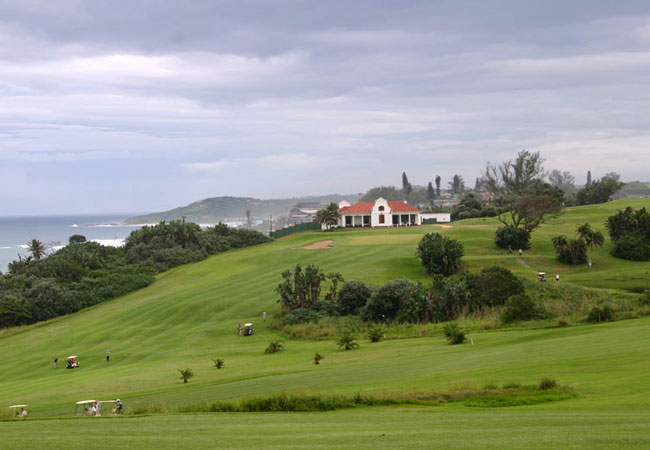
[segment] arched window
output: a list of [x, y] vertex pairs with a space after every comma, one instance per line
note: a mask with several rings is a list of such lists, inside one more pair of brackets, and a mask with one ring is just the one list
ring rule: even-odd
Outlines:
[[380, 206], [379, 205], [378, 210], [383, 212], [385, 210], [384, 206]]

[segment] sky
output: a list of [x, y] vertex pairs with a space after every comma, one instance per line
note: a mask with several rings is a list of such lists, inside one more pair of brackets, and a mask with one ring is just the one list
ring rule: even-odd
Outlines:
[[521, 148], [542, 152], [548, 169], [570, 170], [581, 184], [590, 169], [595, 178], [612, 170], [621, 173], [623, 181], [650, 180], [650, 4], [647, 0], [443, 1], [323, 1], [61, 0], [17, 0], [0, 2], [0, 215], [160, 211], [209, 197], [227, 195], [278, 198], [314, 194], [363, 192], [376, 185], [400, 185], [403, 170], [413, 184], [425, 185], [440, 173], [444, 184], [457, 172], [472, 186], [486, 163], [512, 159]]

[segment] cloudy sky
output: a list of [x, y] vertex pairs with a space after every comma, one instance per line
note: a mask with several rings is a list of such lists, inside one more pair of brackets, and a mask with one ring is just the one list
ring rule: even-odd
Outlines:
[[650, 3], [646, 1], [462, 1], [289, 1], [225, 1], [17, 0], [0, 2], [0, 215], [52, 213], [137, 212], [165, 209], [210, 196], [231, 195], [273, 198], [305, 194], [356, 193], [378, 184], [399, 184], [404, 170], [414, 184], [425, 184], [439, 173], [445, 181], [458, 172], [471, 184], [487, 161], [503, 161], [524, 148], [543, 152], [547, 167], [572, 171], [582, 183], [589, 168], [596, 176], [615, 169], [627, 180], [650, 180]]

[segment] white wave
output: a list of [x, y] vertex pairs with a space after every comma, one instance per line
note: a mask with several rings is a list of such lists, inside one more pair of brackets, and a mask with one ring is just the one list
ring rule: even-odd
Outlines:
[[113, 247], [120, 247], [124, 245], [125, 243], [125, 239], [91, 239], [91, 241], [97, 243], [101, 245]]
[[0, 250], [6, 250], [11, 249], [14, 247], [0, 247]]
[[22, 244], [20, 245], [15, 246], [18, 248], [27, 249], [30, 247], [27, 245]]
[[90, 228], [104, 228], [123, 227], [127, 227], [138, 228], [147, 225], [155, 225], [153, 224], [131, 224], [119, 223], [116, 223], [112, 224], [94, 224], [84, 225]]

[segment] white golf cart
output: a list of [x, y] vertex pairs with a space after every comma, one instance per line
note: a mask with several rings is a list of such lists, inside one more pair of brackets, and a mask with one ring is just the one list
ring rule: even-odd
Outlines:
[[75, 410], [75, 416], [89, 416], [100, 415], [95, 413], [91, 412], [93, 405], [98, 412], [98, 404], [97, 400], [84, 400], [76, 402]]
[[243, 336], [250, 336], [254, 334], [253, 324], [251, 323], [246, 323], [245, 322], [244, 327], [242, 332]]
[[26, 409], [28, 405], [13, 405], [8, 408], [12, 410], [11, 414], [13, 418], [22, 418], [27, 417], [28, 412]]

